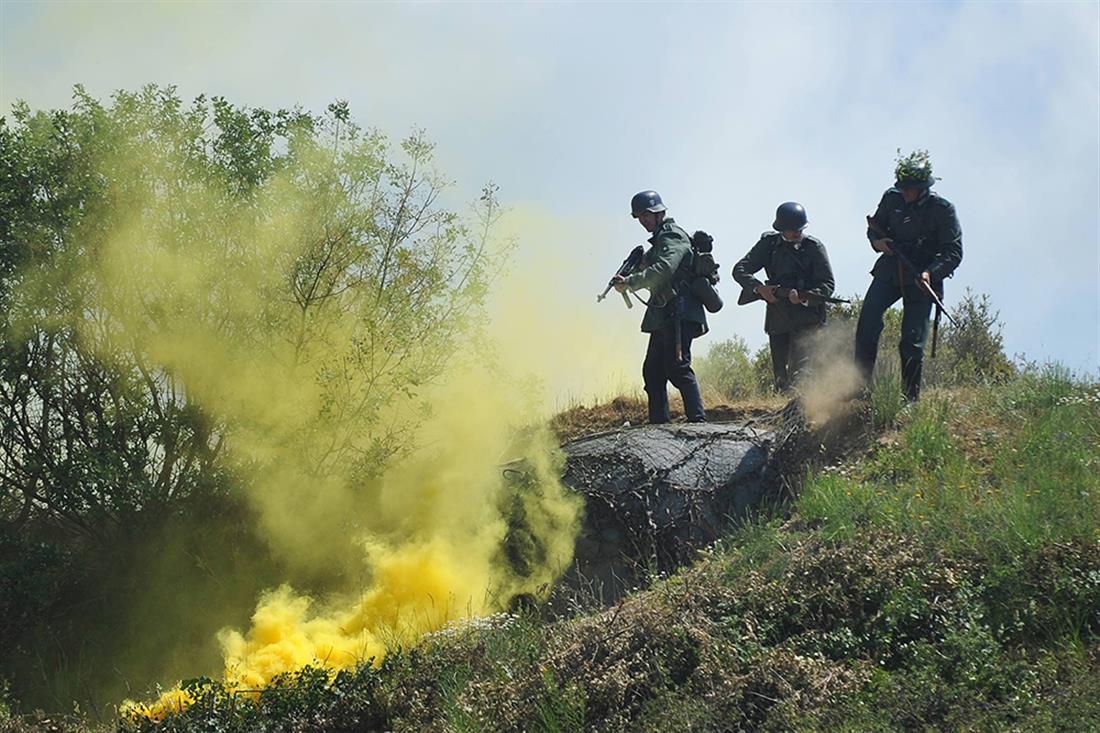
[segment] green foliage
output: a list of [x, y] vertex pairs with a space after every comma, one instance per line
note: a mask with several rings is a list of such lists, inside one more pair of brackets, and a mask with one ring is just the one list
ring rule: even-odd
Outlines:
[[753, 355], [752, 362], [753, 382], [758, 394], [765, 395], [774, 392], [774, 377], [772, 365], [770, 349], [769, 345], [765, 344]]
[[898, 182], [926, 182], [932, 179], [932, 167], [929, 152], [923, 149], [915, 150], [907, 156], [903, 156], [900, 147], [897, 151], [895, 177]]
[[704, 389], [711, 390], [724, 400], [737, 401], [767, 396], [774, 393], [774, 379], [770, 348], [767, 342], [750, 355], [749, 347], [742, 337], [735, 336], [731, 339], [712, 343], [706, 352], [694, 359], [693, 367]]
[[541, 697], [535, 704], [535, 730], [551, 733], [578, 733], [584, 730], [586, 700], [584, 690], [574, 682], [559, 683], [549, 671], [544, 671], [543, 676], [543, 691]]
[[291, 730], [344, 731], [382, 731], [388, 729], [388, 711], [384, 698], [380, 672], [368, 664], [353, 670], [332, 674], [329, 670], [307, 667], [278, 677], [260, 693], [229, 691], [209, 678], [198, 678], [185, 681], [180, 688], [194, 700], [185, 716], [170, 714], [160, 721], [143, 720], [119, 721], [118, 733], [165, 732], [200, 730], [221, 733], [242, 733]]
[[[186, 584], [192, 594], [237, 619], [275, 572], [308, 588], [330, 583], [330, 577], [290, 577], [258, 540], [243, 491], [265, 470], [263, 452], [238, 450], [253, 426], [243, 411], [218, 411], [238, 395], [212, 399], [208, 384], [150, 345], [178, 341], [180, 324], [195, 325], [209, 340], [229, 345], [218, 369], [248, 375], [257, 354], [284, 369], [300, 366], [302, 390], [317, 393], [315, 411], [299, 415], [291, 436], [306, 484], [370, 479], [405, 446], [407, 425], [377, 418], [403, 404], [416, 416], [419, 391], [436, 379], [483, 317], [481, 306], [507, 251], [493, 251], [489, 234], [499, 211], [494, 187], [488, 186], [469, 220], [438, 203], [449, 182], [433, 169], [432, 144], [418, 131], [394, 150], [382, 134], [356, 126], [345, 103], [336, 102], [324, 113], [244, 108], [218, 97], [184, 102], [173, 88], [148, 87], [101, 102], [77, 86], [71, 108], [38, 112], [18, 103], [0, 125], [0, 423], [0, 544], [23, 549], [0, 567], [0, 608], [22, 609], [0, 624], [0, 658], [19, 696], [31, 704], [65, 708], [78, 696], [91, 706], [113, 702], [128, 682], [143, 684], [162, 670], [127, 668], [138, 655], [120, 629], [151, 617], [159, 647], [139, 650], [151, 662], [209, 642], [211, 629], [188, 623], [203, 642], [172, 630], [189, 608], [164, 590]], [[195, 298], [165, 285], [182, 267], [153, 269], [158, 257], [172, 257], [205, 280], [191, 285]], [[233, 318], [247, 306], [255, 318]], [[102, 665], [125, 672], [102, 675]]]
[[40, 622], [41, 618], [49, 612], [57, 591], [57, 587], [71, 570], [68, 566], [72, 563], [72, 558], [65, 557], [56, 546], [3, 532], [0, 536], [0, 639], [15, 639]]
[[926, 359], [925, 377], [928, 384], [935, 386], [959, 386], [1003, 382], [1014, 376], [1016, 370], [1003, 351], [1002, 325], [998, 312], [994, 311], [986, 295], [976, 295], [968, 289], [963, 298], [955, 304], [950, 312], [959, 325], [954, 325], [945, 318], [941, 321], [940, 341], [935, 359]]
[[706, 352], [694, 360], [694, 368], [702, 386], [717, 393], [725, 400], [744, 400], [759, 394], [759, 386], [753, 363], [750, 359], [748, 345], [739, 335], [730, 339], [711, 343]]
[[1098, 504], [1100, 452], [1096, 437], [1100, 428], [1093, 405], [1074, 399], [1073, 394], [1093, 394], [1094, 386], [1084, 382], [1074, 387], [1057, 376], [1024, 376], [1004, 387], [987, 387], [975, 392], [971, 402], [963, 407], [948, 398], [928, 397], [909, 413], [897, 441], [885, 446], [853, 476], [826, 475], [809, 482], [799, 503], [804, 516], [838, 532], [868, 523], [934, 538], [957, 551], [980, 551], [992, 559], [1007, 557], [1052, 543], [1096, 538]]
[[876, 364], [876, 372], [883, 372], [882, 376], [875, 379], [870, 391], [871, 413], [873, 426], [878, 429], [886, 428], [894, 425], [906, 404], [902, 388], [900, 373], [896, 370], [879, 369]]
[[[295, 357], [332, 345], [327, 312], [360, 311], [355, 358], [338, 373], [322, 364], [316, 375], [328, 407], [316, 420], [346, 422], [350, 438], [313, 460], [318, 471], [365, 460], [372, 469], [397, 447], [391, 435], [353, 430], [384, 406], [435, 377], [453, 353], [459, 334], [473, 322], [499, 258], [488, 251], [485, 231], [474, 232], [455, 215], [435, 206], [446, 182], [431, 169], [432, 146], [420, 132], [401, 143], [406, 163], [393, 162], [382, 135], [357, 129], [339, 104], [324, 117], [297, 111], [236, 108], [224, 99], [200, 97], [188, 108], [170, 87], [118, 93], [108, 108], [77, 87], [73, 110], [33, 113], [21, 106], [0, 127], [3, 146], [4, 255], [7, 275], [0, 283], [4, 338], [0, 364], [4, 481], [3, 517], [22, 525], [44, 514], [80, 532], [95, 533], [85, 524], [114, 520], [223, 490], [233, 480], [220, 447], [234, 426], [217, 422], [167, 365], [158, 362], [118, 326], [119, 282], [103, 281], [98, 259], [113, 236], [137, 220], [148, 240], [169, 251], [188, 251], [227, 278], [210, 282], [203, 302], [183, 302], [151, 289], [140, 294], [152, 332], [172, 327], [166, 318], [181, 311], [244, 344], [292, 343]], [[277, 215], [288, 226], [290, 260], [277, 263], [279, 280], [267, 284], [271, 306], [258, 321], [241, 323], [225, 317], [240, 287], [234, 271], [254, 265], [256, 253], [241, 238]], [[482, 228], [493, 222], [497, 205], [491, 187], [483, 197]], [[206, 245], [226, 240], [225, 251]]]

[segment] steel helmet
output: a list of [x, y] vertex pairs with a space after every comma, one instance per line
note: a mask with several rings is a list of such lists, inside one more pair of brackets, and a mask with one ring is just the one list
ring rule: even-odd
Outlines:
[[635, 219], [642, 213], [646, 211], [654, 213], [667, 210], [666, 209], [659, 194], [651, 189], [637, 193], [631, 198], [631, 209], [632, 215]]
[[932, 167], [928, 150], [917, 150], [903, 158], [899, 149], [896, 161], [895, 176], [895, 188], [928, 188], [937, 180], [932, 174]]
[[801, 204], [792, 201], [783, 203], [777, 208], [775, 221], [772, 228], [779, 232], [788, 231], [800, 231], [805, 228], [808, 222], [807, 214], [804, 208]]

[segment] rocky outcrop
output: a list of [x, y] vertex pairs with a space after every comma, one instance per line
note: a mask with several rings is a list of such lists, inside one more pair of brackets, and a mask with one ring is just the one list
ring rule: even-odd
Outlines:
[[588, 436], [565, 444], [564, 484], [585, 497], [585, 517], [572, 564], [564, 585], [610, 603], [651, 573], [669, 571], [689, 561], [696, 551], [720, 538], [737, 521], [763, 505], [778, 502], [793, 491], [807, 448], [805, 421], [794, 403], [767, 420], [742, 424], [682, 424], [630, 427]]

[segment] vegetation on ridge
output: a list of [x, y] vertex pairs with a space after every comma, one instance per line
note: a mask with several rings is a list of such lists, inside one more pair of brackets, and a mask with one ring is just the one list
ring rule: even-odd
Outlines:
[[[311, 668], [287, 676], [259, 696], [231, 696], [208, 680], [189, 683], [196, 702], [186, 713], [161, 722], [119, 723], [121, 729], [170, 731], [321, 730], [910, 730], [1095, 730], [1100, 717], [1100, 387], [1052, 368], [1028, 368], [1005, 384], [931, 393], [878, 439], [867, 453], [811, 475], [789, 516], [746, 526], [687, 568], [612, 607], [552, 620], [533, 613], [497, 616], [448, 629], [388, 658], [378, 669], [368, 665], [337, 675]], [[8, 720], [10, 731], [32, 725]]]

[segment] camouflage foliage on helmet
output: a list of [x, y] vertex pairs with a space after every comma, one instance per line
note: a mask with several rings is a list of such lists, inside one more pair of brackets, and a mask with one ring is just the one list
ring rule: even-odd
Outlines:
[[931, 184], [936, 179], [932, 177], [932, 159], [926, 150], [916, 150], [908, 155], [902, 156], [900, 146], [896, 160], [898, 164], [894, 169], [894, 175], [900, 183]]
[[908, 182], [920, 184], [929, 184], [936, 180], [932, 174], [932, 166], [928, 150], [918, 149], [903, 158], [900, 147], [897, 152], [895, 175], [898, 182]]

